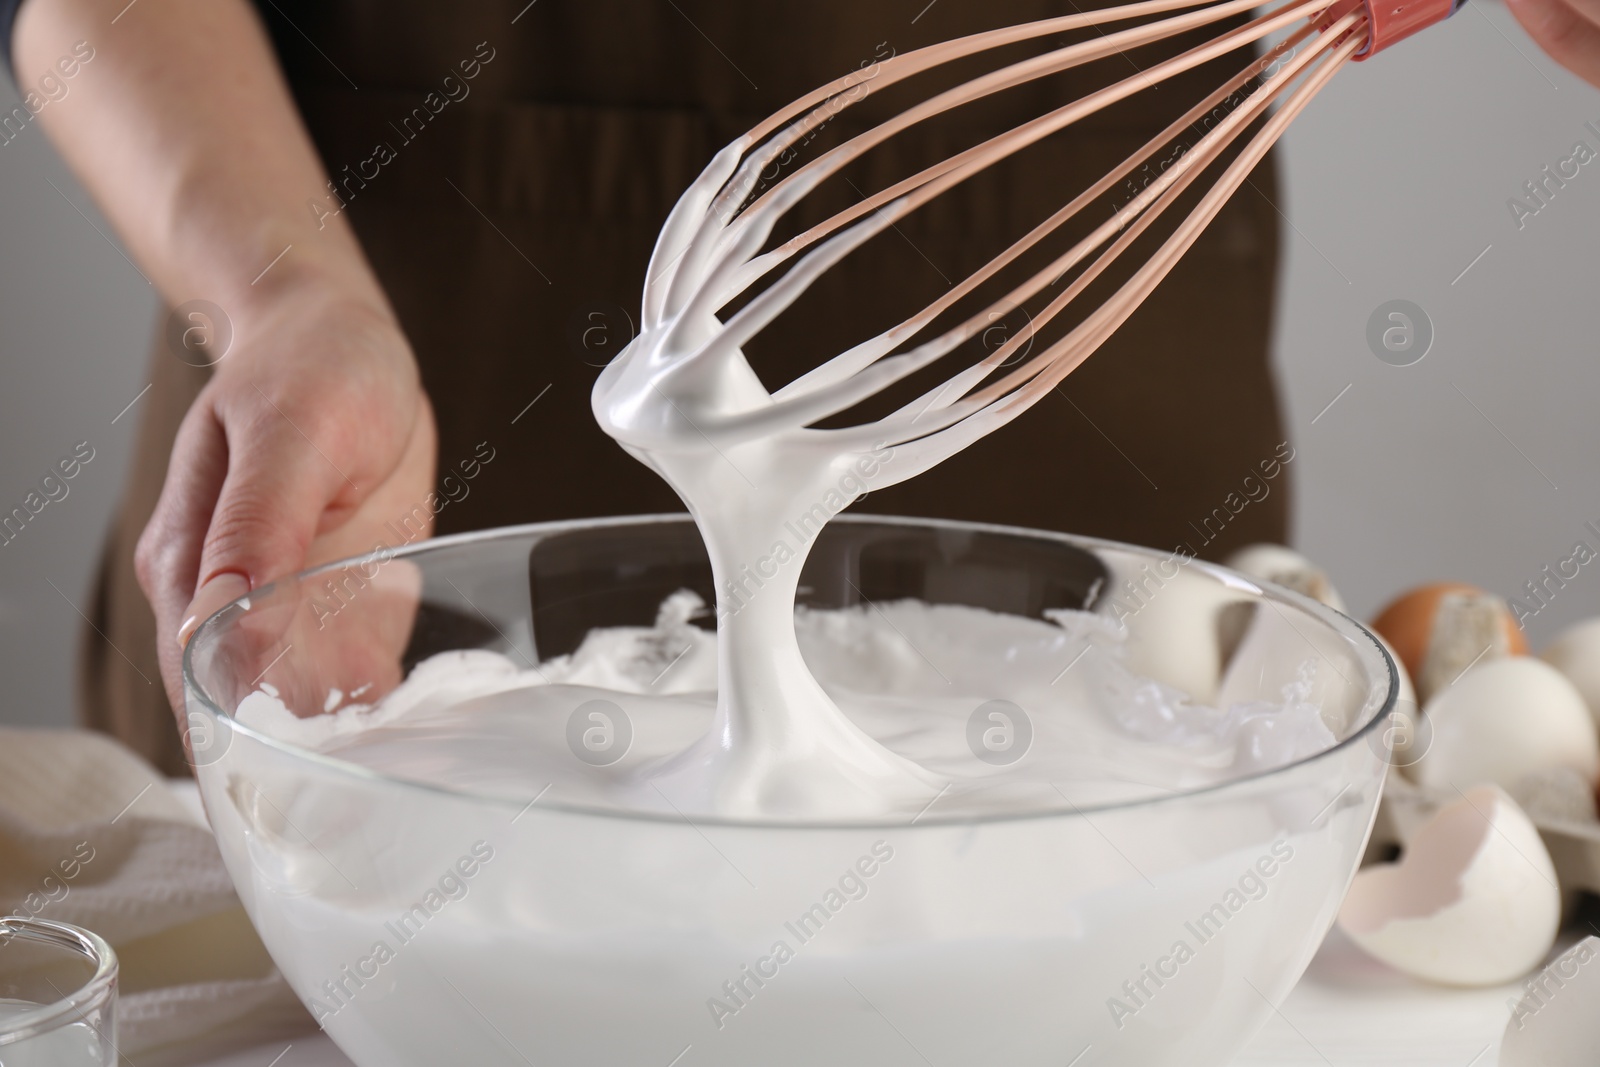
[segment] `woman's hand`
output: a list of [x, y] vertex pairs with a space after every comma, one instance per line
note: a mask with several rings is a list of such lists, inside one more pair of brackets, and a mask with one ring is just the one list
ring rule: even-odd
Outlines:
[[1600, 0], [1506, 0], [1510, 11], [1536, 43], [1562, 66], [1595, 86], [1600, 87]]
[[199, 623], [237, 597], [305, 566], [367, 552], [396, 539], [382, 528], [425, 500], [433, 481], [436, 431], [412, 355], [390, 313], [359, 300], [290, 291], [234, 323], [233, 347], [187, 414], [176, 439], [162, 494], [136, 551], [137, 574], [156, 615], [162, 675], [174, 709], [182, 709], [181, 646]]

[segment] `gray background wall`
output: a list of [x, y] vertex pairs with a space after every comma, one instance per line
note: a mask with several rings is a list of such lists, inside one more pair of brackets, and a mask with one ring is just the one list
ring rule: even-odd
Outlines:
[[[1499, 5], [1474, 0], [1451, 22], [1335, 79], [1286, 137], [1286, 266], [1276, 348], [1296, 454], [1296, 543], [1330, 570], [1357, 615], [1368, 614], [1396, 590], [1424, 580], [1450, 576], [1513, 594], [1571, 551], [1587, 520], [1600, 520], [1600, 375], [1596, 249], [1600, 244], [1600, 160], [1588, 165], [1519, 231], [1505, 201], [1582, 139], [1599, 151], [1600, 95], [1547, 61]], [[92, 444], [97, 457], [15, 542], [0, 548], [0, 723], [65, 724], [72, 718], [71, 665], [93, 561], [125, 473], [139, 408], [112, 422], [145, 385], [144, 359], [157, 308], [149, 285], [105, 237], [109, 230], [38, 132], [32, 130], [0, 150], [0, 502], [7, 511], [78, 440]], [[1407, 368], [1380, 363], [1364, 340], [1368, 316], [1392, 298], [1412, 300], [1431, 318], [1436, 335], [1427, 357]], [[1528, 626], [1536, 647], [1572, 620], [1600, 612], [1599, 561], [1583, 570]], [[0, 87], [0, 112], [16, 103], [8, 82]]]
[[[0, 549], [0, 724], [69, 724], [73, 718], [72, 667], [92, 569], [125, 474], [138, 423], [139, 406], [117, 418], [145, 385], [146, 355], [158, 307], [153, 290], [110, 241], [110, 230], [38, 129], [33, 127], [0, 148], [0, 511], [9, 512], [77, 442], [86, 441], [96, 450], [93, 460], [70, 482], [66, 499], [48, 504], [15, 540]], [[0, 113], [18, 104], [11, 80], [0, 76]]]

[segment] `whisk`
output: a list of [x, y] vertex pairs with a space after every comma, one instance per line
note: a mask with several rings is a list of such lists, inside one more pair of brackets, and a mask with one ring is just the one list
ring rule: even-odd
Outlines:
[[[770, 117], [717, 155], [672, 210], [653, 255], [645, 288], [640, 335], [595, 384], [594, 408], [604, 427], [626, 445], [648, 450], [684, 429], [718, 449], [776, 433], [827, 434], [839, 452], [899, 445], [892, 482], [917, 474], [1021, 414], [1093, 353], [1169, 272], [1294, 118], [1347, 60], [1362, 60], [1452, 13], [1462, 0], [1291, 0], [1192, 48], [973, 146], [884, 189], [763, 253], [778, 220], [827, 178], [876, 145], [942, 112], [1033, 80], [1248, 14], [1259, 0], [1145, 0], [986, 32], [902, 54], [823, 86]], [[1238, 51], [1248, 58], [1240, 70], [1098, 181], [921, 311], [880, 334], [853, 346], [776, 390], [710, 388], [746, 343], [798, 298], [819, 275], [896, 221], [972, 175], [1081, 119], [1190, 69]], [[752, 199], [762, 173], [846, 107], [911, 76], [993, 49], [1087, 28], [1100, 35], [989, 72], [924, 100], [827, 152]], [[1157, 154], [1188, 130], [1206, 131], [1115, 213], [1044, 268], [984, 308], [909, 350], [897, 352], [909, 339], [1136, 171], [1148, 172]], [[1070, 275], [1070, 281], [1008, 342], [887, 417], [858, 426], [828, 430], [805, 429], [849, 409], [953, 351], [1006, 314]], [[1162, 245], [1103, 302], [1056, 342], [1030, 353], [1035, 334], [1082, 294], [1252, 125], [1255, 132]], [[714, 315], [775, 268], [804, 252], [789, 271], [722, 323]], [[623, 393], [652, 395], [666, 403], [615, 405]], [[1255, 43], [1277, 35], [1258, 57]]]
[[[819, 794], [846, 812], [945, 794], [926, 772], [873, 741], [838, 711], [806, 669], [792, 624], [801, 562], [822, 524], [863, 492], [913, 477], [1011, 420], [1047, 394], [1120, 326], [1171, 269], [1295, 117], [1339, 68], [1450, 14], [1453, 0], [1291, 0], [1241, 23], [1260, 0], [1141, 0], [1135, 3], [987, 32], [911, 52], [843, 77], [799, 99], [717, 154], [670, 212], [654, 251], [644, 291], [640, 334], [600, 373], [591, 401], [601, 427], [670, 482], [688, 505], [707, 544], [717, 593], [717, 713], [708, 737], [668, 765], [656, 781], [715, 794], [704, 810], [816, 813]], [[921, 310], [769, 392], [742, 350], [836, 263], [908, 214], [977, 173], [1098, 111], [1235, 51], [1247, 56], [1240, 69], [1108, 173]], [[850, 162], [918, 123], [1004, 90], [1225, 21], [1216, 36], [924, 168], [764, 251], [781, 219]], [[920, 100], [762, 188], [763, 174], [841, 111], [907, 78], [993, 50], [1082, 29], [1098, 35], [1005, 65]], [[1049, 297], [1015, 336], [880, 418], [857, 418], [857, 409], [899, 383], [951, 355], [1007, 313]], [[1115, 275], [1105, 273], [1215, 162], [1222, 171], [1146, 260], [1135, 264], [1156, 231]], [[1205, 130], [1192, 145], [1163, 161], [1145, 186], [1096, 226], [1085, 210], [1190, 131]], [[1011, 282], [1052, 250], [1040, 244], [1076, 217], [1085, 234], [1017, 284]], [[1035, 334], [1075, 303], [1060, 338], [1034, 347]], [[791, 259], [793, 264], [758, 290], [756, 285]], [[1103, 302], [1084, 309], [1126, 274]]]

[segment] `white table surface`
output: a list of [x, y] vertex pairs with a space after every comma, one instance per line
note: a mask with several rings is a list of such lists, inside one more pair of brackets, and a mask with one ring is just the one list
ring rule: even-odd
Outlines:
[[1289, 1067], [1293, 1065], [1391, 1065], [1409, 1067], [1496, 1067], [1500, 1039], [1511, 1013], [1512, 1000], [1521, 994], [1520, 982], [1482, 989], [1446, 989], [1409, 979], [1364, 954], [1336, 930], [1332, 932], [1292, 995], [1235, 1062], [1235, 1067]]
[[[1369, 959], [1335, 930], [1288, 1001], [1235, 1062], [1235, 1067], [1345, 1067], [1349, 1065], [1393, 1065], [1397, 1067], [1494, 1067], [1516, 984], [1477, 990], [1448, 990], [1416, 983]], [[350, 1067], [350, 1063], [325, 1035], [316, 1035], [248, 1050], [211, 1063], [203, 1067]]]

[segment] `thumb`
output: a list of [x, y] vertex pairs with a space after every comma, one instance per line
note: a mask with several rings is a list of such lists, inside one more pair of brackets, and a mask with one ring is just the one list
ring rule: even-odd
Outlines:
[[1507, 7], [1529, 35], [1543, 50], [1564, 67], [1593, 85], [1600, 85], [1600, 5], [1591, 0], [1509, 0]]
[[198, 582], [177, 634], [179, 646], [185, 645], [199, 624], [232, 601], [273, 580], [301, 569], [326, 510], [354, 508], [364, 495], [360, 487], [263, 395], [259, 408], [242, 417], [240, 426], [224, 426], [229, 438], [229, 466], [204, 541], [198, 571]]

